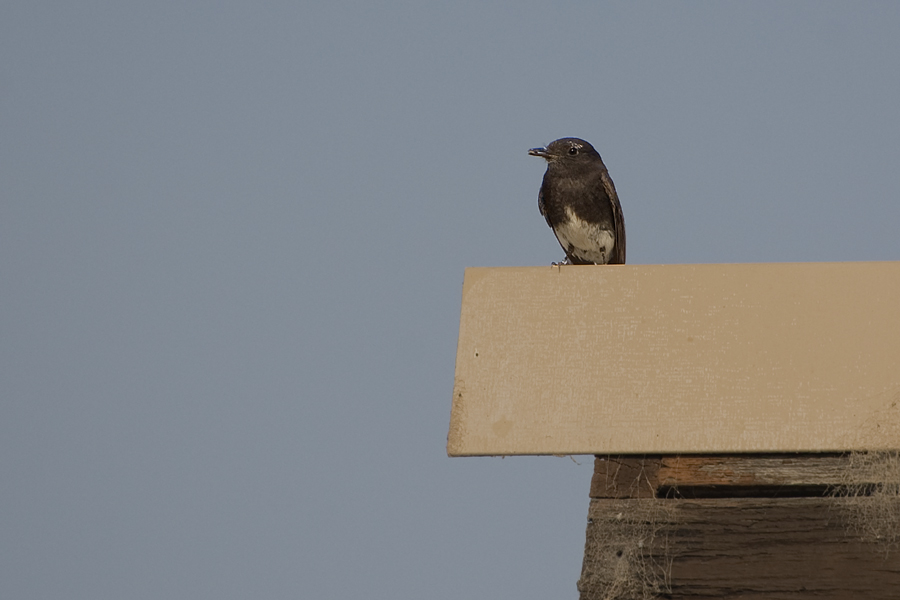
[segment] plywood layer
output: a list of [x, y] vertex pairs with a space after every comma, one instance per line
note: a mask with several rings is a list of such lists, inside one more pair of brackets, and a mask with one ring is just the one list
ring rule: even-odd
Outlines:
[[900, 448], [900, 262], [840, 263], [469, 268], [465, 276], [448, 451], [452, 455], [810, 452]]

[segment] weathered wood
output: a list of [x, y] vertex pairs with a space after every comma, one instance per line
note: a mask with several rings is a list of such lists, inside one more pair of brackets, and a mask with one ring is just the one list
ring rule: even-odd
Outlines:
[[591, 499], [583, 572], [579, 584], [582, 600], [597, 600], [662, 597], [671, 599], [722, 598], [771, 600], [832, 599], [896, 600], [900, 595], [900, 550], [889, 551], [880, 543], [860, 540], [847, 527], [845, 514], [867, 498], [732, 498], [709, 500], [631, 499]]
[[[596, 456], [583, 568], [579, 587], [582, 600], [647, 598], [754, 598], [766, 600], [864, 598], [900, 599], [900, 552], [896, 528], [900, 518], [897, 454], [889, 453], [879, 455], [813, 454], [650, 456]], [[685, 491], [715, 490], [717, 498], [685, 499]], [[849, 498], [839, 495], [850, 484], [856, 490]], [[808, 497], [783, 497], [792, 493]]]
[[590, 498], [651, 498], [656, 497], [659, 486], [659, 474], [662, 458], [658, 456], [642, 457], [599, 456], [595, 458], [595, 470], [591, 481]]
[[[845, 454], [769, 454], [765, 455], [672, 455], [639, 457], [631, 456], [595, 456], [595, 469], [591, 484], [590, 494], [591, 498], [639, 498], [665, 495], [668, 487], [673, 490], [704, 487], [731, 488], [752, 488], [772, 490], [774, 496], [778, 490], [825, 488], [839, 485], [846, 480], [850, 457]], [[864, 483], [857, 479], [856, 484]]]
[[448, 447], [449, 455], [827, 452], [900, 449], [900, 262], [863, 263], [592, 266], [466, 269]]
[[659, 485], [666, 486], [784, 486], [835, 485], [841, 483], [846, 474], [848, 457], [842, 454], [799, 454], [793, 455], [776, 454], [770, 455], [666, 456], [662, 458], [659, 473]]

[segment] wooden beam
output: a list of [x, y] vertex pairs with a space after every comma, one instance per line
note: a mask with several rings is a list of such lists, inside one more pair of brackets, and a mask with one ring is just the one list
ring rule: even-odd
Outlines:
[[900, 262], [847, 263], [469, 268], [465, 275], [448, 450], [449, 455], [765, 453], [900, 449]]
[[669, 598], [757, 598], [789, 600], [859, 598], [894, 599], [900, 587], [900, 549], [897, 545], [900, 498], [896, 493], [898, 457], [894, 452], [855, 455], [842, 454], [643, 456], [597, 456], [592, 484], [582, 575], [579, 582], [582, 600]]
[[757, 598], [769, 600], [808, 600], [862, 598], [869, 600], [896, 600], [900, 589], [900, 553], [874, 540], [864, 540], [850, 532], [844, 517], [859, 508], [851, 504], [875, 500], [866, 499], [802, 498], [736, 498], [691, 500], [625, 499], [592, 500], [589, 508], [585, 556], [579, 587], [582, 600], [665, 598], [680, 600], [703, 598]]
[[[679, 489], [717, 488], [723, 491], [736, 488], [753, 488], [771, 490], [776, 496], [779, 489], [786, 493], [802, 489], [835, 487], [846, 483], [850, 467], [847, 456], [840, 454], [812, 454], [768, 455], [698, 455], [625, 457], [619, 456], [596, 456], [590, 494], [591, 498], [640, 498], [666, 496], [671, 489], [677, 495]], [[854, 485], [875, 484], [874, 472], [857, 470]]]

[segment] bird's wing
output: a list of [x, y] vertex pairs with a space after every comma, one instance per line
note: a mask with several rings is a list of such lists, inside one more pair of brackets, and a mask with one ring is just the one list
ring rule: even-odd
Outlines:
[[538, 201], [538, 207], [541, 214], [545, 219], [548, 225], [552, 228], [553, 226], [548, 213], [546, 209], [545, 200], [545, 195], [549, 195], [548, 186], [542, 184], [539, 192]]
[[607, 264], [625, 264], [626, 258], [626, 236], [623, 212], [613, 183], [605, 168], [600, 178], [610, 202], [614, 224], [615, 232], [615, 246], [611, 257]]

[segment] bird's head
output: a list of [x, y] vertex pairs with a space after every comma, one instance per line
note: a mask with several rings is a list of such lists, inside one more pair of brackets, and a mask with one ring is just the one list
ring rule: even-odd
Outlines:
[[583, 162], [587, 162], [599, 158], [599, 155], [590, 143], [582, 139], [569, 137], [558, 139], [552, 142], [545, 147], [533, 148], [528, 151], [529, 155], [541, 157], [551, 163], [558, 162], [565, 164], [575, 164]]

